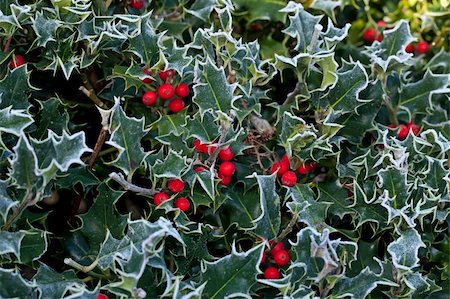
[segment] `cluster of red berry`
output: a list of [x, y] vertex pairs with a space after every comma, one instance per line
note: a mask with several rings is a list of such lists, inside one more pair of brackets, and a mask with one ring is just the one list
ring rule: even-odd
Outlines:
[[411, 121], [406, 124], [402, 124], [398, 126], [397, 126], [393, 124], [388, 125], [389, 128], [393, 129], [397, 129], [397, 135], [398, 139], [402, 140], [406, 139], [410, 131], [416, 136], [420, 133], [421, 130], [422, 129]]
[[[168, 180], [168, 185], [167, 187], [170, 191], [171, 192], [175, 194], [183, 191], [185, 186], [184, 182], [181, 179], [175, 178]], [[174, 202], [174, 206], [184, 212], [188, 211], [190, 207], [190, 202], [187, 198], [183, 197], [178, 197]], [[163, 192], [158, 192], [160, 193], [155, 194], [153, 199], [156, 206], [158, 206], [163, 202], [168, 200], [169, 199], [169, 195], [167, 193]]]
[[145, 4], [145, 1], [143, 0], [131, 0], [130, 5], [133, 9], [139, 9], [137, 10], [144, 8]]
[[[185, 106], [183, 99], [188, 96], [190, 92], [189, 87], [186, 83], [179, 83], [175, 88], [171, 83], [172, 79], [174, 78], [175, 74], [174, 70], [170, 69], [168, 70], [159, 72], [159, 76], [164, 83], [158, 86], [157, 93], [153, 91], [149, 91], [144, 93], [142, 97], [142, 103], [146, 106], [153, 106], [156, 102], [158, 97], [163, 100], [170, 100], [168, 108], [171, 112], [176, 113], [182, 110]], [[150, 84], [154, 81], [149, 78], [145, 78], [142, 83]], [[145, 68], [142, 70], [148, 75], [150, 75], [149, 69]]]
[[26, 63], [25, 59], [22, 55], [18, 54], [16, 55], [14, 55], [12, 59], [11, 59], [9, 63], [9, 67], [10, 69], [14, 69]]
[[[295, 185], [297, 181], [297, 176], [295, 172], [290, 169], [290, 162], [288, 156], [285, 154], [280, 161], [278, 161], [272, 164], [271, 171], [272, 174], [277, 172], [277, 177], [281, 179], [281, 184], [287, 187], [291, 187]], [[315, 162], [311, 162], [307, 163], [303, 163], [297, 168], [297, 172], [302, 175], [306, 175], [311, 172], [314, 171], [317, 165]]]
[[[231, 161], [234, 157], [234, 153], [230, 146], [226, 146], [218, 152], [218, 157], [222, 162], [218, 167], [218, 178], [220, 179], [219, 184], [227, 186], [231, 183], [232, 177], [234, 173], [236, 168], [235, 164]], [[208, 155], [212, 155], [217, 150], [217, 146], [214, 142], [210, 144], [205, 144], [200, 142], [197, 138], [194, 142], [194, 147], [197, 152], [202, 153]], [[207, 169], [201, 166], [195, 168], [195, 172], [207, 171]]]
[[[383, 36], [382, 35], [379, 31], [379, 29], [383, 29], [388, 27], [388, 24], [383, 21], [378, 21], [377, 24], [378, 29], [373, 27], [368, 28], [363, 34], [363, 39], [367, 42], [372, 43], [376, 40], [381, 42], [383, 40]], [[424, 41], [420, 41], [416, 46], [412, 43], [408, 45], [405, 47], [405, 51], [409, 53], [413, 53], [416, 51], [417, 54], [426, 54], [429, 50], [429, 46], [428, 42]]]
[[[274, 245], [270, 251], [270, 256], [271, 254], [272, 259], [268, 258], [267, 257], [266, 251], [264, 251], [260, 264], [267, 262], [269, 263], [267, 267], [264, 272], [264, 279], [280, 279], [280, 274], [279, 269], [275, 266], [271, 264], [271, 259], [279, 267], [283, 267], [289, 264], [290, 260], [289, 252], [285, 248], [283, 242], [279, 242]], [[273, 243], [273, 241], [269, 241], [270, 247]], [[258, 239], [261, 240], [261, 238]]]

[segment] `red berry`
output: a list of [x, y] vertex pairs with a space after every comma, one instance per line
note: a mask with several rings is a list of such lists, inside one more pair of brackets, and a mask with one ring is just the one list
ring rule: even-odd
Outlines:
[[183, 98], [188, 96], [189, 94], [189, 87], [188, 85], [184, 83], [180, 83], [175, 89], [175, 93], [179, 96]]
[[171, 191], [175, 193], [177, 193], [181, 192], [184, 188], [184, 183], [181, 179], [175, 178], [174, 179], [170, 179], [168, 183], [168, 189]]
[[401, 124], [403, 125], [399, 125], [399, 129], [397, 133], [398, 138], [401, 140], [405, 139], [408, 136], [409, 130], [408, 126]]
[[[284, 250], [284, 244], [283, 242], [279, 242], [271, 249], [271, 253], [273, 257], [275, 254], [281, 250]], [[269, 244], [270, 245], [274, 242], [272, 241], [270, 241]]]
[[233, 159], [234, 155], [234, 153], [232, 149], [228, 146], [227, 147], [220, 150], [218, 156], [220, 160], [225, 161], [229, 161]]
[[103, 294], [98, 294], [97, 297], [97, 299], [108, 299], [108, 296], [107, 296]]
[[426, 54], [429, 50], [429, 46], [428, 42], [424, 41], [422, 41], [417, 44], [417, 52], [420, 54]]
[[180, 98], [176, 98], [172, 100], [171, 100], [168, 105], [168, 108], [171, 112], [176, 113], [180, 111], [184, 108], [184, 101]]
[[180, 210], [185, 212], [185, 211], [189, 210], [190, 206], [190, 204], [189, 200], [183, 197], [181, 197], [177, 199], [174, 204], [176, 208], [180, 209]]
[[157, 98], [157, 97], [156, 93], [152, 91], [147, 91], [142, 97], [142, 103], [146, 106], [150, 106], [154, 104], [156, 102]]
[[14, 69], [24, 64], [25, 64], [25, 58], [21, 55], [17, 54], [16, 56], [15, 54], [9, 63], [9, 67], [10, 69]]
[[289, 171], [285, 173], [284, 173], [281, 179], [281, 181], [284, 186], [291, 187], [295, 185], [297, 181], [297, 177], [295, 173], [293, 171]]
[[280, 275], [280, 274], [277, 268], [273, 267], [268, 267], [264, 272], [264, 278], [267, 279], [279, 279]]
[[387, 23], [381, 20], [377, 22], [377, 26], [381, 28], [387, 27]]
[[205, 146], [207, 146], [207, 149], [205, 153], [207, 154], [211, 154], [215, 152], [217, 150], [217, 146], [215, 141], [214, 141], [210, 144]]
[[394, 124], [390, 124], [389, 123], [388, 128], [392, 129], [396, 129], [398, 127]]
[[163, 202], [169, 199], [169, 197], [166, 193], [162, 192], [155, 194], [154, 197], [154, 204], [158, 206]]
[[231, 183], [231, 178], [232, 180], [231, 176], [227, 176], [223, 175], [220, 173], [219, 172], [218, 176], [220, 179], [219, 184], [226, 186], [230, 185]]
[[172, 85], [168, 84], [161, 84], [158, 89], [158, 96], [165, 100], [169, 99], [173, 97], [175, 93], [175, 91]]
[[407, 125], [410, 131], [412, 131], [412, 132], [416, 137], [420, 132], [420, 127], [412, 122], [408, 122]]
[[380, 42], [383, 40], [383, 36], [380, 34], [381, 35], [377, 35], [376, 40]]
[[315, 162], [311, 162], [307, 164], [307, 165], [309, 172], [311, 172], [315, 170], [317, 166], [317, 163]]
[[[151, 78], [145, 78], [141, 81], [144, 83], [149, 84], [153, 82], [153, 79]], [[151, 75], [150, 72], [147, 67], [144, 67], [143, 70], [145, 74], [150, 76]]]
[[363, 34], [363, 39], [368, 42], [374, 42], [377, 37], [378, 33], [376, 29], [374, 28], [368, 28]]
[[288, 164], [281, 162], [283, 161], [277, 161], [279, 162], [274, 162], [274, 164], [272, 164], [271, 171], [271, 173], [275, 173], [278, 169], [277, 176], [277, 177], [281, 178], [283, 174], [287, 172], [289, 170], [289, 166], [286, 165]]
[[204, 167], [199, 166], [201, 167], [197, 167], [193, 170], [196, 172], [199, 172], [206, 171], [208, 170]]
[[309, 168], [307, 163], [305, 163], [301, 164], [297, 169], [297, 172], [300, 174], [304, 175], [309, 173]]
[[159, 73], [159, 77], [165, 82], [166, 81], [168, 77], [173, 78], [174, 78], [175, 73], [173, 69], [168, 69], [170, 70], [162, 71]]
[[235, 171], [235, 167], [234, 163], [227, 161], [225, 162], [223, 162], [219, 167], [219, 174], [223, 175], [224, 176], [229, 176], [231, 177]]
[[202, 144], [200, 140], [196, 139], [195, 141], [194, 139], [194, 147], [196, 151], [201, 153], [205, 153], [205, 149], [207, 152], [207, 145], [203, 144]]
[[280, 266], [284, 266], [288, 264], [290, 260], [290, 258], [289, 254], [286, 250], [282, 249], [283, 250], [280, 250], [274, 254], [274, 259], [276, 264]]
[[135, 9], [141, 9], [143, 8], [145, 4], [144, 0], [131, 0], [130, 6]]
[[290, 166], [290, 164], [289, 157], [285, 154], [284, 156], [283, 154], [282, 160], [281, 158], [280, 164], [289, 170]]
[[415, 48], [414, 44], [411, 43], [409, 44], [405, 47], [405, 51], [408, 53], [414, 53], [415, 49]]

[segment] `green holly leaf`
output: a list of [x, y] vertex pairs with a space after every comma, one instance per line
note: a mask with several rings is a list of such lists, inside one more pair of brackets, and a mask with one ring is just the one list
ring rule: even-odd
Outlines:
[[4, 222], [6, 221], [9, 210], [13, 207], [19, 203], [13, 199], [8, 193], [7, 190], [8, 183], [9, 182], [0, 180], [0, 214]]
[[27, 264], [39, 259], [47, 250], [48, 246], [47, 235], [47, 231], [43, 231], [38, 229], [31, 229], [23, 232], [25, 233], [20, 245], [20, 259], [21, 263]]
[[285, 149], [288, 156], [292, 156], [294, 154], [300, 152], [304, 148], [311, 144], [315, 140], [318, 138], [316, 131], [313, 126], [307, 125], [305, 121], [301, 118], [294, 115], [289, 112], [284, 112], [282, 120], [279, 124], [280, 128], [279, 142]]
[[173, 178], [180, 178], [182, 173], [185, 169], [187, 167], [186, 162], [186, 157], [182, 156], [174, 151], [170, 150], [168, 154], [164, 160], [157, 160], [152, 168], [152, 172], [156, 177]]
[[189, 48], [188, 45], [182, 47], [178, 47], [175, 40], [173, 39], [171, 40], [172, 44], [166, 48], [166, 52], [165, 50], [166, 56], [164, 58], [166, 62], [165, 64], [168, 69], [172, 69], [176, 71], [182, 77], [185, 69], [192, 63], [193, 59], [190, 55], [186, 55]]
[[195, 175], [195, 180], [199, 182], [199, 183], [203, 189], [214, 202], [215, 196], [215, 179], [214, 170], [213, 168], [207, 171], [196, 172]]
[[338, 65], [334, 58], [334, 54], [333, 53], [329, 53], [322, 56], [318, 59], [316, 63], [321, 67], [322, 73], [322, 80], [320, 88], [321, 91], [324, 91], [326, 88], [335, 84], [338, 79], [336, 73]]
[[406, 172], [399, 169], [393, 167], [389, 167], [378, 172], [381, 188], [388, 191], [389, 196], [393, 201], [393, 209], [400, 209], [404, 207], [408, 204], [408, 200], [411, 192], [408, 192], [408, 186], [411, 185], [407, 183], [407, 176]]
[[296, 184], [293, 188], [289, 189], [288, 196], [293, 200], [286, 205], [293, 215], [298, 214], [298, 221], [305, 223], [310, 227], [314, 228], [319, 232], [320, 232], [327, 228], [331, 231], [335, 230], [325, 222], [327, 215], [327, 211], [329, 207], [333, 203], [325, 202], [319, 202], [315, 200], [315, 195], [312, 189], [308, 185], [304, 184]]
[[33, 285], [28, 282], [24, 280], [20, 274], [14, 270], [6, 269], [2, 267], [0, 269], [0, 281], [2, 282], [2, 286], [0, 289], [0, 298], [30, 298], [33, 294], [33, 288], [32, 290]]
[[247, 13], [246, 18], [248, 21], [250, 23], [256, 20], [266, 20], [274, 22], [285, 22], [286, 17], [286, 13], [280, 11], [286, 6], [286, 2], [281, 0], [263, 0], [259, 1], [255, 0], [236, 0], [232, 2], [235, 4], [237, 9], [243, 10]]
[[394, 287], [398, 285], [394, 282], [381, 277], [373, 272], [366, 266], [356, 277], [343, 277], [337, 281], [333, 288], [333, 293], [332, 298], [341, 298], [345, 297], [358, 298], [365, 298], [379, 285], [393, 286]]
[[434, 75], [431, 71], [427, 71], [422, 79], [416, 82], [402, 85], [399, 94], [399, 107], [406, 110], [411, 114], [420, 113], [424, 113], [428, 108], [432, 109], [434, 105], [432, 100], [434, 95], [443, 94], [450, 92], [450, 75], [447, 74], [443, 75]]
[[236, 88], [236, 84], [229, 84], [226, 79], [225, 73], [223, 68], [219, 68], [214, 65], [209, 57], [205, 63], [199, 63], [195, 68], [195, 73], [196, 75], [193, 88], [194, 92], [193, 101], [199, 108], [201, 116], [205, 115], [207, 110], [212, 110], [215, 114], [218, 110], [223, 113], [228, 114], [231, 110], [236, 109], [233, 104], [236, 99], [234, 92]]
[[97, 258], [99, 267], [103, 270], [113, 267], [115, 258], [120, 256], [120, 258], [128, 260], [131, 254], [131, 248], [134, 247], [142, 254], [146, 252], [154, 253], [157, 249], [160, 241], [169, 236], [174, 238], [183, 244], [182, 238], [181, 237], [170, 221], [164, 218], [159, 218], [157, 221], [152, 223], [142, 219], [134, 221], [128, 220], [128, 231], [124, 238], [120, 240], [114, 239], [108, 230], [105, 240], [102, 244]]
[[209, 143], [217, 139], [220, 133], [219, 127], [215, 122], [215, 118], [211, 111], [206, 111], [203, 116], [199, 113], [197, 113], [191, 118], [186, 118], [186, 128], [189, 133], [188, 137], [194, 137], [204, 143]]
[[17, 257], [16, 258], [20, 260], [20, 245], [24, 237], [25, 233], [24, 231], [11, 232], [5, 231], [0, 231], [0, 256], [2, 255], [9, 254], [13, 254]]
[[320, 183], [316, 186], [319, 192], [318, 202], [330, 203], [331, 205], [327, 211], [332, 215], [336, 215], [342, 218], [348, 214], [355, 214], [354, 209], [350, 207], [352, 204], [351, 200], [348, 198], [347, 189], [343, 188], [339, 183], [339, 181], [332, 182]]
[[289, 13], [295, 13], [289, 16], [289, 26], [282, 31], [291, 37], [297, 39], [297, 44], [295, 48], [297, 50], [301, 53], [313, 52], [316, 49], [308, 49], [312, 41], [315, 27], [319, 22], [323, 16], [315, 16], [305, 11], [302, 5], [291, 1], [286, 7], [280, 10], [280, 12]]
[[68, 131], [69, 116], [64, 106], [59, 98], [52, 98], [45, 101], [39, 101], [40, 109], [37, 118], [36, 122], [37, 126], [37, 130], [34, 136], [39, 139], [46, 138], [48, 130], [50, 130], [60, 135], [63, 134], [63, 131]]
[[449, 74], [450, 72], [450, 52], [445, 51], [443, 47], [428, 63], [424, 68], [425, 70], [429, 70], [435, 72], [433, 73], [442, 74]]
[[400, 232], [400, 237], [387, 246], [387, 250], [392, 257], [393, 264], [396, 268], [404, 270], [410, 270], [415, 267], [419, 265], [419, 258], [418, 254], [421, 247], [426, 247], [421, 238], [417, 230], [410, 228]]
[[80, 215], [83, 224], [79, 231], [86, 238], [89, 243], [90, 249], [93, 252], [97, 253], [101, 244], [105, 239], [108, 231], [114, 236], [118, 238], [122, 236], [126, 225], [127, 216], [118, 214], [115, 208], [115, 204], [120, 197], [124, 194], [124, 192], [114, 191], [109, 188], [106, 184], [103, 183], [97, 187], [98, 196], [86, 214]]
[[445, 194], [446, 190], [448, 189], [447, 185], [448, 185], [444, 179], [448, 172], [443, 166], [445, 162], [444, 160], [440, 160], [429, 157], [427, 157], [428, 163], [428, 170], [425, 172], [426, 174], [424, 181], [422, 185], [425, 188], [430, 188], [436, 190], [438, 194]]
[[61, 136], [56, 135], [54, 132], [49, 130], [48, 133], [48, 137], [44, 140], [39, 141], [37, 140], [32, 140], [33, 147], [35, 151], [38, 162], [38, 166], [39, 168], [38, 173], [44, 177], [44, 186], [52, 179], [55, 177], [58, 170], [64, 172], [68, 170], [71, 165], [75, 164], [84, 165], [84, 163], [81, 159], [81, 156], [86, 152], [92, 151], [85, 145], [85, 134], [83, 131], [70, 135], [64, 130]]
[[141, 140], [147, 134], [148, 130], [144, 128], [145, 122], [143, 118], [139, 119], [127, 116], [120, 105], [119, 106], [116, 101], [116, 105], [113, 109], [113, 114], [111, 118], [111, 122], [110, 129], [111, 135], [109, 139], [106, 143], [118, 149], [119, 152], [115, 160], [107, 164], [112, 165], [121, 169], [126, 175], [131, 176], [142, 164], [149, 153], [145, 153], [141, 145]]
[[331, 18], [332, 18], [334, 22], [336, 22], [336, 18], [334, 12], [337, 7], [341, 6], [341, 3], [337, 1], [329, 0], [314, 0], [310, 6], [308, 7], [310, 8], [320, 10], [324, 12]]
[[275, 238], [278, 234], [280, 229], [281, 223], [280, 200], [279, 196], [276, 191], [276, 175], [274, 174], [269, 176], [265, 175], [258, 175], [255, 173], [251, 176], [257, 179], [259, 189], [260, 201], [261, 215], [253, 221], [256, 225], [254, 232], [265, 239], [268, 240]]
[[162, 42], [163, 34], [161, 33], [157, 34], [155, 29], [152, 24], [149, 18], [144, 18], [141, 22], [141, 26], [139, 34], [134, 37], [130, 39], [128, 51], [132, 52], [140, 58], [142, 64], [149, 66], [152, 66], [157, 63], [160, 57], [160, 52], [164, 47]]
[[170, 134], [181, 135], [185, 133], [186, 131], [185, 127], [187, 123], [187, 117], [186, 119], [187, 110], [185, 109], [175, 114], [161, 114], [159, 119], [152, 124], [152, 128], [156, 128], [158, 131], [158, 136], [162, 136]]
[[27, 71], [27, 66], [23, 65], [14, 69], [7, 74], [0, 82], [0, 92], [2, 101], [0, 103], [0, 109], [12, 106], [12, 109], [27, 109], [30, 105], [28, 101], [29, 93], [34, 89], [29, 82], [30, 72]]
[[22, 134], [19, 139], [18, 143], [16, 145], [13, 149], [14, 153], [14, 157], [11, 161], [11, 171], [10, 175], [14, 182], [14, 184], [20, 188], [25, 189], [31, 191], [32, 187], [36, 185], [39, 181], [41, 177], [38, 171], [38, 160], [34, 149], [29, 142], [26, 136]]
[[[0, 132], [3, 132], [19, 136], [23, 133], [24, 129], [31, 125], [33, 122], [33, 118], [22, 110], [12, 109], [11, 106], [0, 110]], [[0, 102], [1, 104], [1, 99]]]
[[239, 253], [237, 252], [234, 243], [233, 245], [231, 254], [224, 257], [214, 262], [205, 262], [205, 268], [202, 272], [202, 279], [199, 283], [206, 283], [203, 295], [211, 299], [218, 298], [234, 297], [237, 295], [249, 297], [249, 290], [256, 281], [256, 275], [260, 273], [259, 266], [259, 261], [261, 260], [264, 244], [255, 247], [246, 252]]
[[37, 38], [35, 39], [33, 44], [37, 47], [46, 47], [46, 44], [51, 41], [56, 41], [57, 36], [56, 35], [58, 28], [60, 28], [63, 23], [55, 18], [55, 16], [51, 15], [48, 17], [43, 15], [45, 14], [41, 11], [37, 11], [34, 18], [32, 18], [32, 24], [34, 31], [36, 34]]
[[199, 0], [194, 2], [192, 6], [188, 9], [185, 8], [185, 11], [190, 14], [206, 22], [209, 18], [209, 16], [212, 11], [217, 4], [217, 0]]
[[357, 107], [363, 104], [363, 101], [359, 99], [359, 93], [368, 86], [368, 76], [363, 66], [358, 62], [345, 65], [338, 70], [337, 75], [338, 79], [335, 85], [331, 88], [329, 92], [323, 99], [328, 103], [330, 107], [338, 113], [344, 113], [355, 112]]
[[226, 228], [234, 223], [237, 224], [239, 228], [246, 229], [251, 229], [255, 227], [255, 221], [262, 213], [260, 202], [260, 196], [257, 189], [252, 189], [241, 195], [245, 191], [241, 189], [228, 190], [225, 194], [226, 197], [224, 201], [220, 206], [219, 213]]
[[408, 22], [405, 20], [400, 20], [394, 28], [383, 31], [383, 41], [374, 43], [366, 50], [373, 63], [378, 64], [385, 72], [392, 64], [405, 64], [412, 56], [412, 54], [406, 52], [405, 47], [416, 39], [411, 34]]
[[62, 298], [65, 293], [70, 289], [83, 286], [82, 280], [78, 279], [73, 270], [69, 270], [59, 273], [55, 271], [44, 263], [41, 263], [36, 274], [33, 278], [33, 282], [36, 284], [42, 298]]

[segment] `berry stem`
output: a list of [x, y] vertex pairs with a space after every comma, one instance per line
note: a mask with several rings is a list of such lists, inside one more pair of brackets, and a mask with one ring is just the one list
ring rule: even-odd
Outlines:
[[86, 87], [82, 86], [80, 86], [79, 89], [81, 91], [88, 97], [98, 106], [102, 108], [106, 107], [106, 106], [98, 97], [93, 90], [93, 89], [88, 90]]
[[160, 192], [160, 190], [154, 189], [150, 189], [137, 186], [127, 181], [121, 173], [112, 172], [109, 175], [110, 178], [120, 184], [125, 190], [148, 195], [154, 195]]
[[103, 145], [108, 132], [108, 129], [104, 127], [102, 127], [102, 128], [97, 139], [94, 149], [89, 159], [88, 168], [88, 169], [92, 169], [93, 166], [98, 156]]
[[283, 240], [288, 234], [292, 232], [293, 227], [296, 225], [298, 218], [298, 214], [294, 214], [289, 223], [288, 224], [278, 236], [274, 239], [273, 240], [271, 247], [270, 245], [270, 250], [279, 242]]

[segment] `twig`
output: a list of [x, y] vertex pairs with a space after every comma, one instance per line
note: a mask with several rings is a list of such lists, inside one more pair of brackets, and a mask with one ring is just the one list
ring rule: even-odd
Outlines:
[[69, 258], [65, 258], [64, 261], [65, 264], [70, 266], [76, 269], [85, 273], [91, 272], [98, 264], [98, 260], [96, 260], [91, 264], [88, 266], [84, 266], [74, 261], [73, 259]]
[[280, 241], [284, 239], [289, 233], [291, 233], [293, 228], [296, 224], [298, 219], [298, 214], [294, 214], [290, 221], [283, 231], [275, 238], [270, 248], [271, 249]]
[[91, 170], [98, 156], [106, 138], [108, 131], [108, 129], [104, 127], [102, 127], [102, 128], [97, 139], [94, 149], [89, 159], [88, 168]]
[[230, 60], [228, 63], [228, 71], [227, 82], [231, 84], [235, 82], [236, 76], [236, 72], [232, 69]]
[[284, 105], [288, 104], [295, 100], [296, 96], [300, 93], [301, 89], [303, 83], [301, 82], [297, 82], [296, 86], [295, 86], [294, 90], [287, 95], [286, 99], [283, 104]]
[[79, 89], [81, 91], [88, 97], [98, 106], [102, 108], [106, 107], [105, 106], [105, 105], [98, 97], [93, 90], [93, 89], [88, 90], [86, 87], [82, 86], [80, 86]]
[[140, 187], [133, 184], [127, 181], [121, 173], [117, 173], [113, 172], [109, 174], [109, 177], [121, 185], [125, 190], [148, 195], [154, 195], [159, 192], [161, 191], [157, 189], [149, 189]]
[[4, 44], [3, 52], [7, 52], [9, 49], [10, 44], [12, 39], [12, 36], [10, 36], [6, 41], [5, 46]]
[[39, 191], [33, 198], [33, 194], [34, 193], [30, 192], [26, 195], [26, 198], [21, 204], [15, 211], [14, 213], [7, 221], [4, 225], [2, 229], [6, 231], [9, 230], [12, 225], [20, 216], [26, 208], [35, 204], [38, 202], [41, 196], [41, 194]]

